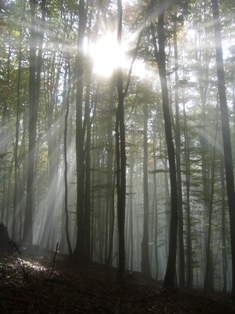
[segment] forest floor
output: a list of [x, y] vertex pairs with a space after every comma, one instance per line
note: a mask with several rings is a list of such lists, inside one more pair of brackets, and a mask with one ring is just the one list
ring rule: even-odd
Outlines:
[[116, 270], [112, 268], [108, 270], [103, 266], [98, 264], [92, 264], [91, 266], [84, 268], [79, 267], [62, 255], [36, 248], [30, 253], [22, 249], [17, 252], [18, 246], [14, 254], [13, 251], [0, 250], [0, 313], [93, 313], [125, 314], [134, 313], [207, 313], [230, 314], [235, 313], [235, 306], [230, 302], [229, 297], [218, 293], [206, 294], [195, 290], [189, 291], [185, 291], [178, 289], [171, 291], [164, 290], [159, 283], [151, 279], [147, 280], [138, 273], [127, 274], [124, 285], [116, 283]]

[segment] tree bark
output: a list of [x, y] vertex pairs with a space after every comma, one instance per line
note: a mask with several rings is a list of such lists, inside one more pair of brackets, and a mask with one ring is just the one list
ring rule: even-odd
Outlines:
[[222, 241], [222, 258], [223, 266], [222, 264], [223, 272], [223, 292], [226, 293], [227, 293], [227, 273], [228, 269], [227, 252], [226, 230], [226, 214], [225, 195], [225, 187], [224, 180], [225, 182], [224, 173], [224, 163], [223, 156], [221, 156], [220, 171], [221, 180], [222, 200], [222, 210], [221, 219], [222, 223], [221, 227]]
[[85, 265], [85, 215], [84, 211], [85, 203], [84, 191], [85, 175], [85, 167], [84, 163], [85, 158], [84, 147], [84, 137], [82, 116], [83, 112], [83, 89], [84, 81], [83, 83], [84, 67], [84, 59], [83, 44], [85, 35], [86, 19], [86, 14], [84, 4], [84, 0], [79, 0], [79, 20], [78, 49], [76, 61], [76, 84], [77, 88], [76, 101], [76, 151], [77, 183], [77, 209], [76, 207], [77, 216], [76, 220], [77, 224], [77, 232], [76, 245], [74, 255], [76, 259], [80, 265]]
[[[19, 194], [19, 162], [18, 158], [19, 138], [20, 119], [21, 105], [21, 72], [22, 50], [22, 23], [25, 13], [25, 6], [24, 4], [23, 13], [23, 14], [20, 27], [19, 48], [18, 74], [17, 83], [17, 102], [16, 123], [16, 133], [15, 137], [14, 156], [15, 165], [14, 168], [14, 181], [15, 179], [14, 188], [13, 207], [12, 228], [12, 239], [15, 240], [19, 237], [20, 231], [17, 236], [17, 227], [16, 223], [17, 217], [18, 219], [17, 214], [19, 214], [20, 207]], [[20, 218], [20, 222], [21, 224], [21, 220]]]
[[162, 95], [162, 101], [164, 118], [165, 126], [165, 132], [167, 148], [170, 173], [171, 197], [171, 215], [170, 228], [169, 251], [166, 273], [164, 279], [164, 283], [163, 283], [165, 287], [174, 287], [174, 284], [176, 272], [176, 257], [177, 239], [178, 217], [178, 204], [177, 181], [176, 176], [175, 155], [175, 151], [173, 141], [171, 120], [169, 102], [167, 82], [166, 71], [165, 41], [164, 23], [165, 1], [161, 0], [159, 6], [158, 29], [159, 50], [158, 55], [158, 66], [161, 85]]
[[84, 251], [85, 257], [85, 265], [89, 264], [90, 260], [90, 214], [91, 210], [90, 191], [91, 181], [90, 170], [91, 158], [90, 154], [91, 142], [91, 102], [90, 98], [91, 90], [91, 81], [92, 69], [90, 63], [88, 66], [87, 80], [86, 89], [85, 113], [85, 115], [84, 124], [86, 128], [84, 132], [86, 131], [86, 136], [85, 159], [85, 203], [84, 201], [85, 209], [85, 253]]
[[174, 17], [174, 34], [173, 32], [174, 40], [174, 44], [175, 76], [175, 106], [176, 114], [175, 112], [176, 126], [175, 134], [176, 156], [177, 173], [178, 189], [178, 201], [179, 223], [179, 241], [178, 239], [179, 245], [179, 283], [180, 287], [185, 288], [185, 264], [184, 249], [183, 228], [183, 224], [182, 191], [181, 168], [181, 159], [180, 155], [181, 151], [180, 144], [180, 129], [179, 98], [179, 88], [178, 65], [178, 57], [177, 34], [177, 12], [175, 12]]
[[144, 145], [143, 143], [144, 150], [143, 171], [143, 180], [144, 202], [144, 212], [143, 231], [143, 235], [141, 248], [142, 248], [141, 270], [144, 275], [150, 277], [150, 273], [149, 252], [149, 230], [148, 226], [149, 222], [149, 214], [148, 193], [148, 169], [147, 165], [148, 161], [148, 145], [147, 140], [148, 118], [148, 110], [147, 105], [145, 105], [144, 110]]
[[38, 56], [36, 51], [37, 43], [36, 20], [36, 1], [30, 0], [31, 22], [30, 28], [31, 32], [30, 37], [30, 46], [29, 69], [29, 135], [28, 158], [27, 190], [24, 229], [23, 241], [27, 242], [31, 247], [33, 239], [33, 217], [35, 209], [35, 201], [34, 197], [35, 191], [35, 156], [36, 150], [35, 143], [36, 145], [37, 122], [40, 92], [40, 81], [42, 61], [42, 47], [44, 32], [44, 28], [46, 12], [46, 0], [42, 0], [41, 4], [42, 14], [40, 32], [39, 37], [39, 41]]
[[[64, 202], [65, 220], [65, 231], [66, 239], [68, 247], [69, 254], [71, 257], [72, 253], [72, 248], [69, 233], [69, 224], [68, 203], [68, 171], [67, 150], [67, 144], [68, 124], [69, 108], [69, 104], [70, 88], [66, 94], [67, 82], [67, 73], [69, 68], [69, 64], [65, 67], [64, 82], [64, 91], [65, 95], [64, 97], [65, 115], [64, 136], [64, 179], [65, 195], [64, 199], [65, 203]], [[69, 75], [69, 79], [68, 86], [70, 86], [70, 72]], [[68, 60], [69, 62], [69, 58], [68, 56]]]
[[187, 123], [186, 114], [185, 103], [183, 99], [183, 105], [184, 127], [184, 145], [185, 165], [185, 169], [186, 191], [186, 201], [185, 199], [186, 206], [187, 228], [186, 227], [187, 237], [187, 288], [192, 288], [193, 286], [193, 264], [192, 245], [191, 224], [191, 220], [190, 199], [190, 162], [189, 149], [190, 151], [189, 142], [189, 138], [187, 130]]
[[213, 205], [215, 178], [215, 171], [216, 145], [218, 129], [218, 103], [217, 106], [216, 110], [217, 114], [217, 118], [216, 125], [215, 137], [212, 149], [212, 155], [211, 176], [211, 183], [210, 196], [209, 209], [208, 226], [208, 230], [206, 234], [207, 238], [206, 243], [207, 243], [206, 252], [206, 270], [205, 274], [204, 291], [206, 292], [214, 289], [213, 280], [214, 267], [213, 266], [213, 253], [211, 248], [212, 228], [212, 221]]
[[235, 207], [234, 209], [235, 203], [234, 178], [233, 169], [232, 151], [231, 144], [231, 140], [229, 118], [227, 103], [225, 84], [225, 80], [223, 60], [222, 40], [221, 35], [221, 27], [218, 0], [212, 0], [213, 17], [214, 29], [214, 35], [216, 54], [216, 63], [218, 82], [218, 90], [220, 105], [221, 115], [222, 131], [224, 154], [224, 161], [225, 167], [226, 183], [228, 202], [229, 211], [230, 219], [230, 238], [231, 242], [232, 264], [232, 282], [231, 299], [235, 302]]
[[[126, 190], [126, 163], [125, 140], [125, 134], [124, 111], [124, 103], [123, 80], [122, 68], [120, 65], [117, 70], [117, 82], [118, 100], [118, 104], [116, 120], [116, 149], [117, 171], [117, 211], [118, 221], [119, 243], [119, 261], [118, 266], [117, 281], [122, 282], [124, 281], [125, 269], [125, 237], [124, 233], [125, 219], [125, 212]], [[117, 0], [118, 10], [118, 26], [117, 39], [118, 45], [121, 45], [122, 37], [122, 0]]]
[[[110, 120], [107, 127], [108, 146], [107, 153], [107, 186], [108, 184], [107, 193], [107, 205], [106, 203], [108, 214], [108, 227], [109, 231], [107, 236], [108, 240], [108, 250], [107, 259], [106, 263], [108, 267], [110, 267], [112, 263], [113, 249], [114, 224], [115, 216], [114, 193], [115, 195], [115, 176], [113, 173], [113, 168], [115, 165], [113, 145], [112, 124], [112, 120]], [[109, 87], [109, 109], [111, 113], [113, 111], [114, 101], [114, 81], [112, 77]]]

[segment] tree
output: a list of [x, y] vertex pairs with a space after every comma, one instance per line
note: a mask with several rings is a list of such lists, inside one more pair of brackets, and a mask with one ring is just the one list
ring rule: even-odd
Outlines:
[[[46, 14], [46, 0], [41, 0], [41, 11], [42, 9], [41, 25], [39, 34], [37, 36], [36, 25], [36, 14], [37, 2], [34, 0], [30, 0], [31, 21], [30, 30], [30, 46], [29, 69], [29, 133], [28, 156], [28, 163], [27, 186], [26, 207], [25, 212], [24, 231], [23, 240], [31, 245], [33, 240], [33, 217], [35, 209], [35, 201], [34, 197], [35, 189], [35, 161], [37, 124], [38, 109], [39, 105], [40, 91], [41, 74], [42, 60], [42, 48], [44, 32], [44, 26]], [[38, 55], [37, 54], [37, 38], [39, 35], [39, 40]]]
[[84, 145], [83, 116], [83, 107], [84, 69], [84, 59], [83, 44], [85, 35], [86, 23], [86, 14], [84, 0], [79, 0], [79, 10], [78, 49], [76, 59], [76, 125], [76, 159], [77, 175], [76, 173], [77, 181], [77, 202], [76, 206], [77, 218], [76, 217], [77, 225], [77, 232], [76, 245], [75, 249], [74, 254], [79, 264], [83, 265], [86, 263], [85, 258], [85, 231], [85, 211], [84, 213], [85, 205], [84, 189], [85, 177], [85, 160]]
[[[109, 268], [112, 264], [113, 246], [114, 227], [115, 215], [115, 206], [114, 202], [115, 188], [115, 174], [113, 174], [113, 167], [116, 162], [114, 160], [113, 137], [112, 135], [113, 127], [112, 119], [108, 119], [107, 132], [108, 141], [107, 156], [107, 196], [106, 203], [107, 209], [106, 207], [108, 218], [107, 217], [108, 229], [108, 235], [106, 233], [108, 250], [107, 258], [106, 262]], [[113, 108], [114, 104], [114, 81], [112, 75], [111, 81], [109, 85], [109, 104], [108, 104], [110, 112], [114, 112]]]
[[226, 241], [226, 216], [225, 211], [226, 207], [225, 202], [225, 186], [224, 181], [225, 183], [224, 174], [224, 166], [223, 157], [220, 159], [222, 159], [220, 165], [221, 186], [222, 194], [222, 211], [221, 216], [222, 224], [221, 228], [222, 238], [222, 260], [223, 266], [222, 264], [223, 272], [223, 282], [224, 280], [223, 287], [223, 292], [226, 293], [227, 293], [227, 274], [228, 266], [227, 257], [226, 246], [227, 248]]
[[149, 206], [148, 185], [148, 168], [147, 164], [148, 158], [148, 139], [147, 135], [148, 123], [148, 109], [147, 105], [144, 105], [144, 110], [143, 108], [144, 114], [144, 145], [143, 143], [144, 149], [143, 171], [143, 178], [144, 200], [144, 210], [143, 231], [143, 237], [141, 246], [142, 250], [141, 267], [142, 273], [146, 276], [150, 276], [149, 250], [149, 232], [148, 228], [149, 224]]
[[[68, 57], [68, 63], [66, 66], [64, 76], [64, 99], [65, 113], [64, 134], [64, 177], [65, 195], [64, 199], [65, 203], [64, 205], [65, 213], [65, 231], [69, 254], [71, 257], [72, 253], [72, 248], [70, 239], [69, 234], [69, 224], [68, 203], [68, 170], [67, 145], [68, 125], [69, 108], [69, 104], [70, 88], [66, 94], [67, 80], [67, 72], [69, 72], [69, 55]], [[69, 75], [69, 80], [68, 85], [70, 85], [70, 72]]]
[[91, 83], [92, 71], [91, 62], [87, 61], [88, 65], [87, 75], [86, 94], [85, 104], [84, 127], [84, 133], [86, 130], [86, 136], [85, 159], [85, 191], [84, 195], [85, 199], [84, 201], [85, 227], [85, 264], [89, 264], [90, 260], [90, 217], [91, 207], [90, 194], [91, 177], [90, 173], [91, 163]]
[[153, 44], [155, 48], [155, 54], [159, 72], [161, 86], [162, 98], [162, 102], [164, 118], [165, 128], [165, 133], [167, 148], [170, 173], [171, 197], [171, 215], [170, 228], [169, 249], [169, 253], [168, 257], [166, 273], [164, 279], [164, 286], [169, 287], [174, 287], [174, 284], [176, 272], [176, 256], [177, 238], [178, 216], [178, 204], [177, 181], [176, 176], [175, 155], [175, 151], [173, 141], [171, 119], [168, 92], [166, 72], [165, 40], [164, 23], [164, 16], [166, 8], [166, 4], [164, 0], [161, 0], [159, 5], [158, 28], [158, 39], [159, 51], [156, 50], [155, 36], [153, 36]]
[[[20, 123], [21, 99], [21, 77], [22, 73], [21, 72], [22, 54], [23, 24], [22, 26], [23, 22], [22, 21], [24, 16], [23, 14], [22, 19], [20, 25], [19, 47], [18, 75], [17, 84], [17, 102], [16, 123], [16, 133], [15, 137], [14, 158], [15, 163], [14, 172], [14, 178], [15, 182], [14, 187], [13, 210], [12, 225], [12, 239], [15, 240], [20, 235], [17, 235], [16, 220], [17, 222], [17, 212], [18, 214], [20, 208], [19, 189], [19, 161], [18, 157], [19, 151], [19, 133]], [[25, 12], [25, 7], [24, 5], [23, 12]]]
[[186, 207], [187, 227], [186, 226], [187, 232], [187, 288], [192, 288], [193, 286], [193, 261], [192, 246], [192, 242], [191, 221], [190, 200], [190, 156], [189, 139], [187, 127], [186, 111], [185, 107], [185, 103], [183, 103], [184, 126], [184, 144], [185, 166], [185, 170], [186, 200], [185, 198]]
[[230, 127], [229, 119], [227, 102], [225, 84], [225, 80], [223, 60], [222, 38], [221, 33], [221, 25], [220, 20], [219, 5], [218, 0], [212, 0], [213, 17], [214, 31], [214, 35], [216, 54], [216, 65], [218, 81], [218, 90], [220, 106], [221, 113], [222, 135], [223, 139], [224, 159], [227, 192], [229, 213], [230, 215], [230, 238], [231, 242], [232, 262], [232, 286], [231, 297], [235, 302], [235, 212], [234, 208], [235, 200], [234, 179], [233, 170], [233, 165], [231, 143], [231, 139], [229, 125]]
[[[123, 80], [122, 68], [120, 65], [117, 70], [117, 81], [118, 101], [118, 105], [116, 117], [116, 158], [117, 166], [116, 170], [117, 174], [117, 214], [118, 218], [119, 246], [119, 258], [117, 280], [123, 283], [125, 272], [125, 237], [124, 233], [125, 219], [125, 210], [126, 188], [126, 163], [125, 140], [125, 133], [124, 110], [124, 103]], [[117, 0], [118, 10], [118, 21], [117, 42], [120, 47], [122, 43], [122, 0]]]
[[179, 283], [181, 287], [185, 287], [185, 270], [184, 249], [183, 226], [183, 215], [182, 202], [183, 204], [182, 195], [182, 190], [181, 167], [181, 143], [180, 139], [181, 135], [180, 130], [180, 123], [179, 100], [179, 82], [178, 65], [179, 67], [178, 60], [178, 54], [177, 31], [177, 11], [175, 10], [173, 19], [174, 25], [173, 33], [174, 43], [174, 59], [175, 65], [174, 63], [175, 69], [175, 117], [176, 123], [175, 130], [175, 134], [176, 156], [177, 174], [178, 190], [178, 201], [179, 223], [179, 237], [178, 235], [179, 243]]
[[[206, 235], [207, 236], [206, 243], [207, 241], [206, 252], [206, 269], [205, 276], [204, 291], [213, 290], [213, 265], [211, 244], [212, 232], [212, 222], [213, 202], [214, 197], [215, 181], [215, 148], [217, 139], [218, 127], [218, 119], [217, 117], [216, 126], [215, 137], [212, 149], [212, 154], [211, 175], [211, 186], [210, 190], [211, 192], [209, 206], [208, 228], [208, 231]], [[218, 107], [217, 105], [216, 112], [218, 112]]]

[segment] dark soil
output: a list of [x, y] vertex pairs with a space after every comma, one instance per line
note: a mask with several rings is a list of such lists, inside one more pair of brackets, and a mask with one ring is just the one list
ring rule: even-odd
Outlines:
[[16, 251], [6, 252], [6, 250], [0, 252], [0, 313], [107, 313], [111, 314], [146, 313], [211, 313], [226, 314], [235, 313], [235, 306], [230, 302], [229, 297], [218, 293], [206, 294], [196, 291], [184, 291], [179, 289], [173, 290], [164, 290], [159, 283], [153, 280], [144, 278], [138, 273], [127, 274], [125, 284], [118, 284], [116, 281], [116, 269], [107, 269], [103, 266], [98, 264], [92, 264], [91, 266], [81, 268], [64, 256], [36, 248], [30, 253], [20, 249], [17, 254], [17, 246]]

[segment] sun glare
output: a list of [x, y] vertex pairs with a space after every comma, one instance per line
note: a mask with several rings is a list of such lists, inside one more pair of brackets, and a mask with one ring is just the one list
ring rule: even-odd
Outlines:
[[114, 35], [107, 35], [97, 40], [97, 42], [92, 46], [90, 51], [92, 59], [93, 59], [93, 72], [103, 76], [110, 76], [116, 68], [120, 66], [124, 66], [125, 62], [126, 62], [125, 53], [124, 49], [122, 47], [118, 46], [116, 38]]

